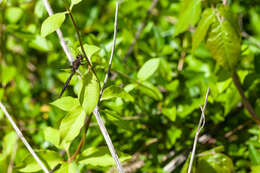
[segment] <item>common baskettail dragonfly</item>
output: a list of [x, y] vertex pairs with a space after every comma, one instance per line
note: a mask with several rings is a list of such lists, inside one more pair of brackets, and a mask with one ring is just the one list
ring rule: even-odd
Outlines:
[[75, 74], [79, 67], [82, 63], [81, 63], [83, 59], [82, 55], [78, 55], [74, 61], [72, 63], [71, 73], [64, 86], [59, 96], [60, 97], [61, 97], [68, 85], [74, 74]]

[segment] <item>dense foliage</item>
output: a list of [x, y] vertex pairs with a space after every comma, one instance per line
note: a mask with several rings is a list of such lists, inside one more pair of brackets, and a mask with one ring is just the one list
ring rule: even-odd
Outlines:
[[[246, 1], [238, 0], [227, 1], [213, 0], [161, 0], [157, 1], [124, 0], [119, 3], [117, 39], [112, 67], [109, 79], [99, 104], [100, 113], [126, 172], [187, 172], [194, 138], [204, 102], [207, 89], [211, 88], [205, 113], [206, 121], [198, 142], [193, 172], [240, 173], [251, 172], [255, 173], [260, 172], [260, 132], [259, 128], [260, 108], [260, 5], [257, 0]], [[64, 71], [70, 64], [61, 46], [55, 30], [60, 28], [74, 57], [83, 53], [76, 32], [63, 0], [49, 1], [55, 14], [49, 17], [42, 0], [0, 0], [0, 98], [26, 138], [49, 169], [57, 168], [56, 172], [98, 172], [115, 171], [114, 163], [94, 116], [86, 133], [85, 126], [85, 117], [91, 117], [94, 109], [97, 104], [109, 62], [114, 29], [115, 1], [97, 0], [78, 0], [66, 1], [77, 24], [87, 56], [92, 61], [92, 68], [87, 62], [80, 66], [79, 73], [73, 77], [63, 97], [57, 98], [70, 74]], [[15, 172], [40, 172], [41, 169], [19, 139], [1, 110], [0, 109], [1, 144], [0, 167], [1, 172], [11, 171]], [[78, 154], [73, 155], [82, 141], [85, 137], [85, 141]], [[128, 52], [133, 40], [136, 40], [132, 52]], [[136, 34], [143, 24], [140, 35]], [[155, 7], [150, 9], [152, 2]]]

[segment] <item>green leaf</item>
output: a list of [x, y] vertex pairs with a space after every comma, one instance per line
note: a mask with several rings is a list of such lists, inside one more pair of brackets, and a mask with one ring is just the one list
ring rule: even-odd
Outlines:
[[69, 146], [69, 143], [75, 139], [78, 135], [79, 134], [82, 127], [83, 127], [86, 114], [85, 113], [80, 106], [75, 108], [65, 116], [61, 122], [59, 130], [61, 138], [61, 142], [60, 146], [67, 150]]
[[176, 114], [177, 110], [176, 112], [176, 106], [171, 107], [173, 108], [162, 108], [162, 111], [163, 115], [164, 115], [169, 118], [172, 122], [174, 122], [176, 118]]
[[[42, 150], [40, 151], [36, 151], [36, 154], [45, 162], [43, 163], [47, 163], [50, 168], [52, 169], [58, 164], [63, 162], [63, 160], [59, 153], [57, 152], [52, 151], [48, 150]], [[18, 170], [21, 172], [36, 172], [42, 170], [42, 169], [39, 165], [31, 155], [32, 154], [28, 154], [27, 158], [26, 156], [23, 162], [25, 166], [22, 168]]]
[[[114, 161], [107, 147], [101, 147], [97, 148], [91, 147], [93, 148], [89, 148], [82, 152], [82, 157], [79, 162], [80, 164], [84, 164], [93, 166], [106, 167], [114, 165]], [[122, 158], [121, 156], [119, 160], [122, 162], [131, 158], [131, 156], [123, 156]]]
[[214, 10], [210, 8], [206, 9], [205, 9], [202, 15], [202, 18], [199, 23], [193, 36], [192, 37], [192, 51], [194, 51], [200, 44], [205, 38], [209, 28], [212, 23], [214, 22], [215, 16]]
[[145, 80], [147, 79], [154, 74], [154, 73], [158, 68], [160, 63], [160, 59], [158, 58], [154, 58], [152, 59], [151, 59], [146, 62], [145, 63], [138, 72], [137, 77], [141, 80]]
[[77, 166], [75, 162], [67, 163], [68, 162], [64, 163], [63, 163], [60, 168], [56, 171], [54, 172], [57, 173], [77, 173], [79, 172], [79, 168], [78, 170]]
[[156, 100], [161, 100], [163, 97], [159, 89], [150, 83], [146, 82], [143, 82], [142, 85], [138, 85], [138, 87], [137, 87], [140, 91], [149, 96], [155, 99]]
[[58, 99], [51, 103], [51, 105], [53, 105], [65, 111], [70, 111], [76, 107], [80, 106], [80, 104], [77, 98], [69, 97], [71, 96], [65, 96], [67, 97], [62, 97]]
[[92, 111], [93, 111], [96, 106], [98, 102], [99, 97], [100, 87], [97, 79], [95, 75], [90, 71], [88, 72], [82, 76], [81, 84], [79, 92], [79, 96], [78, 96], [80, 103], [82, 107], [88, 116]]
[[52, 42], [47, 41], [46, 38], [42, 37], [38, 35], [33, 39], [32, 39], [30, 43], [29, 42], [29, 47], [33, 48], [40, 51], [47, 52], [51, 50], [52, 50], [53, 46], [51, 43]]
[[81, 2], [83, 0], [71, 0], [70, 10], [72, 10], [73, 6]]
[[208, 48], [210, 52], [214, 59], [216, 59], [217, 63], [225, 68], [230, 72], [234, 71], [236, 66], [239, 61], [240, 51], [240, 46], [241, 38], [237, 31], [236, 25], [233, 23], [235, 23], [237, 19], [229, 18], [231, 17], [226, 17], [228, 13], [227, 11], [221, 9], [221, 8], [216, 12], [222, 16], [217, 17], [219, 18], [211, 25], [211, 28], [209, 32], [206, 44], [207, 50]]
[[7, 156], [8, 155], [12, 153], [14, 147], [17, 142], [17, 140], [18, 138], [16, 133], [14, 132], [10, 132], [6, 134], [3, 139], [3, 155]]
[[[84, 44], [83, 47], [85, 52], [86, 52], [88, 59], [91, 59], [92, 56], [100, 50], [100, 48], [94, 45], [92, 45]], [[81, 51], [81, 47], [78, 47], [78, 51], [82, 52]]]
[[179, 20], [178, 21], [174, 35], [176, 36], [179, 34], [188, 30], [189, 26], [194, 26], [198, 20], [201, 12], [201, 0], [185, 0], [181, 3], [184, 4], [185, 4], [180, 12]]
[[260, 152], [256, 149], [252, 143], [249, 143], [249, 157], [252, 163], [252, 165], [260, 165]]
[[207, 155], [203, 155], [199, 157], [197, 167], [196, 172], [205, 173], [211, 172], [212, 173], [231, 173], [233, 170], [234, 169], [232, 161], [229, 157], [224, 154], [220, 153], [210, 153]]
[[41, 36], [44, 37], [55, 31], [61, 26], [65, 19], [65, 16], [66, 12], [60, 12], [48, 17], [48, 18], [43, 21], [41, 28]]
[[250, 169], [251, 167], [251, 172], [249, 173], [259, 173], [260, 171], [260, 165], [256, 165], [258, 166], [251, 166]]
[[11, 81], [14, 77], [16, 73], [16, 68], [12, 66], [3, 66], [1, 71], [2, 73], [1, 78], [1, 82], [4, 86], [5, 85]]
[[44, 132], [45, 140], [51, 143], [57, 147], [58, 148], [59, 148], [60, 136], [59, 130], [55, 129], [51, 127], [48, 127], [44, 129]]
[[134, 98], [127, 92], [122, 88], [121, 88], [117, 86], [110, 86], [104, 90], [101, 100], [106, 100], [118, 97], [131, 101], [134, 101]]
[[17, 7], [10, 7], [6, 9], [5, 13], [6, 19], [9, 21], [7, 22], [13, 23], [13, 24], [18, 22], [22, 16], [23, 14], [23, 10], [21, 8]]

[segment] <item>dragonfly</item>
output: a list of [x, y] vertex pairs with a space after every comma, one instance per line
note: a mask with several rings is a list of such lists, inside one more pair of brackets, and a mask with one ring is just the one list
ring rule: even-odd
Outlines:
[[76, 72], [78, 69], [80, 65], [82, 65], [83, 56], [79, 54], [80, 55], [77, 55], [76, 59], [72, 62], [71, 73], [64, 86], [59, 96], [60, 97], [61, 97], [68, 85], [73, 76]]

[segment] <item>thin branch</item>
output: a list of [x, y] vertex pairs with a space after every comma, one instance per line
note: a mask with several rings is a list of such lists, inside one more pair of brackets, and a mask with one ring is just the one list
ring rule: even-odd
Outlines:
[[208, 97], [210, 89], [211, 88], [208, 88], [205, 99], [205, 102], [203, 108], [201, 106], [201, 111], [202, 111], [199, 123], [197, 129], [193, 145], [193, 147], [192, 151], [189, 165], [188, 169], [188, 173], [191, 173], [192, 166], [196, 150], [197, 141], [198, 141], [199, 134], [205, 123], [205, 115], [204, 113], [207, 105]]
[[63, 0], [64, 5], [67, 11], [68, 11], [68, 15], [70, 16], [72, 22], [78, 38], [80, 44], [81, 50], [84, 55], [84, 56], [86, 59], [89, 67], [93, 73], [96, 77], [98, 79], [95, 71], [92, 65], [91, 61], [87, 55], [84, 49], [82, 40], [80, 34], [79, 30], [78, 29], [75, 21], [72, 14], [70, 9], [67, 5], [65, 1], [66, 0]]
[[[67, 57], [71, 64], [72, 64], [73, 60], [73, 57], [66, 43], [62, 33], [60, 29], [57, 29], [56, 32], [59, 38], [60, 42], [61, 45]], [[43, 2], [47, 11], [49, 15], [49, 16], [53, 15], [53, 12], [51, 8], [49, 2], [48, 4], [48, 0], [43, 0]]]
[[0, 106], [5, 115], [13, 127], [16, 132], [18, 136], [22, 141], [28, 150], [45, 173], [46, 173], [50, 172], [48, 170], [43, 163], [39, 158], [30, 145], [27, 141], [18, 127], [15, 123], [10, 115], [7, 111], [4, 105], [0, 102]]
[[259, 125], [260, 125], [260, 123], [259, 116], [255, 113], [253, 108], [250, 103], [246, 97], [242, 88], [241, 85], [239, 78], [236, 72], [235, 72], [232, 77], [234, 83], [236, 87], [239, 92], [240, 96], [241, 96], [244, 107], [246, 108], [254, 121]]
[[97, 122], [99, 125], [101, 131], [110, 151], [110, 154], [111, 152], [113, 158], [116, 163], [116, 166], [119, 172], [120, 173], [124, 173], [122, 166], [120, 162], [117, 154], [115, 150], [112, 142], [109, 135], [101, 118], [98, 108], [98, 106], [96, 106], [93, 112], [97, 120]]
[[129, 49], [128, 50], [128, 51], [123, 59], [124, 63], [126, 61], [129, 56], [132, 52], [135, 45], [138, 39], [139, 38], [142, 31], [146, 25], [147, 23], [147, 21], [152, 11], [155, 7], [158, 2], [158, 0], [153, 0], [153, 1], [144, 19], [143, 20], [142, 24], [139, 26], [141, 27], [139, 27], [134, 39], [131, 44]]
[[114, 25], [114, 31], [113, 40], [113, 44], [110, 57], [109, 63], [106, 75], [105, 77], [103, 86], [100, 92], [100, 95], [99, 100], [101, 99], [105, 86], [107, 82], [110, 71], [112, 64], [113, 56], [116, 42], [117, 26], [118, 9], [118, 3], [117, 1], [116, 6], [115, 18]]

